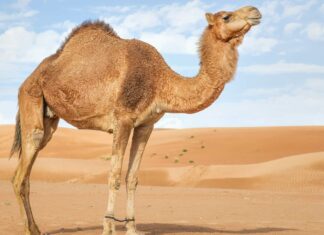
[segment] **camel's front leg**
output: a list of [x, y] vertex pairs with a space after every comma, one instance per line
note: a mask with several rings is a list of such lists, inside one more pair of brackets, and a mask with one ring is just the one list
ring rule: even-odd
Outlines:
[[127, 230], [127, 235], [134, 235], [138, 234], [135, 227], [135, 221], [134, 204], [135, 192], [138, 181], [137, 176], [140, 165], [141, 159], [147, 142], [153, 129], [153, 125], [148, 126], [140, 126], [135, 128], [134, 131], [131, 149], [130, 158], [126, 179], [127, 189], [127, 220], [126, 224]]
[[114, 213], [116, 194], [119, 189], [120, 185], [121, 172], [122, 166], [123, 158], [129, 137], [132, 128], [132, 124], [128, 121], [123, 120], [119, 120], [116, 127], [114, 131], [111, 166], [109, 180], [109, 191], [107, 211], [106, 211], [103, 225], [104, 229], [103, 235], [108, 235], [115, 234]]

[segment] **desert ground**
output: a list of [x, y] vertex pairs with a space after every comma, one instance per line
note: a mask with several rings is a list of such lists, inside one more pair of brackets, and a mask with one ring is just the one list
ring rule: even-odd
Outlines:
[[[179, 130], [167, 129], [158, 129], [153, 132], [142, 161], [136, 203], [138, 229], [145, 234], [311, 234], [323, 234], [324, 228], [324, 127], [317, 126], [299, 127], [218, 128], [183, 129]], [[101, 234], [101, 224], [107, 201], [107, 179], [109, 168], [112, 136], [104, 132], [59, 128], [46, 148], [40, 153], [32, 171], [31, 188], [31, 200], [35, 217], [42, 231], [51, 234]], [[19, 216], [19, 211], [10, 181], [17, 162], [16, 156], [9, 160], [8, 156], [15, 127], [8, 125], [1, 125], [0, 133], [0, 235], [23, 235], [23, 225]], [[116, 213], [117, 217], [121, 218], [125, 217], [125, 186], [120, 189]], [[123, 223], [118, 224], [118, 234], [125, 234]], [[124, 171], [129, 157], [125, 156]]]

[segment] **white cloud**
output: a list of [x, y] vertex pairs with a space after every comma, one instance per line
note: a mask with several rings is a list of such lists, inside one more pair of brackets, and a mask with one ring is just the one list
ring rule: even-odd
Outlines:
[[312, 6], [313, 6], [318, 2], [315, 0], [314, 0], [305, 1], [305, 2], [301, 4], [296, 4], [296, 2], [294, 1], [283, 1], [283, 16], [288, 17], [294, 17], [299, 18], [303, 15], [309, 10], [310, 10]]
[[204, 19], [204, 14], [206, 11], [207, 5], [201, 1], [197, 0], [192, 0], [194, 1], [189, 1], [184, 5], [177, 3], [172, 4], [153, 7], [141, 6], [136, 9], [130, 8], [125, 9], [126, 15], [116, 16], [102, 16], [106, 21], [116, 23], [118, 27], [125, 28], [124, 32], [125, 31], [136, 32], [146, 29], [150, 29], [159, 26], [163, 26], [163, 30], [164, 29], [185, 33], [191, 33], [195, 30], [195, 26], [202, 23]]
[[189, 36], [187, 37], [182, 34], [168, 31], [162, 31], [164, 32], [156, 33], [142, 33], [140, 37], [140, 39], [154, 46], [160, 51], [164, 53], [177, 54], [197, 54], [198, 48], [197, 44], [198, 40], [198, 37], [194, 36]]
[[294, 33], [294, 32], [302, 27], [302, 24], [301, 23], [291, 22], [292, 23], [287, 23], [284, 28], [284, 32], [287, 34], [291, 34]]
[[135, 31], [139, 32], [148, 29], [153, 28], [158, 26], [162, 23], [161, 22], [158, 15], [153, 11], [146, 11], [142, 10], [144, 11], [138, 11], [128, 15], [124, 17], [122, 22], [118, 25], [117, 24], [117, 29], [122, 35], [123, 36], [127, 36], [131, 35]]
[[164, 18], [168, 25], [174, 30], [178, 32], [185, 32], [194, 30], [196, 25], [204, 19], [204, 14], [206, 10], [205, 10], [207, 6], [200, 1], [196, 0], [187, 2], [185, 5], [175, 4], [167, 5], [161, 8], [159, 11], [160, 18]]
[[314, 40], [323, 41], [324, 39], [324, 26], [323, 24], [314, 22], [309, 24], [306, 29], [307, 37], [308, 35], [309, 39]]
[[[154, 14], [150, 13], [145, 13], [145, 17], [143, 11], [139, 11], [123, 16], [117, 16], [113, 15], [108, 17], [101, 17], [100, 19], [110, 24], [114, 29], [117, 33], [117, 34], [123, 38], [129, 39], [130, 38], [138, 38], [138, 34], [142, 31], [143, 32], [146, 30], [152, 29], [160, 24]], [[149, 18], [152, 17], [153, 20], [151, 25]], [[135, 27], [135, 25], [139, 26], [139, 28]], [[143, 17], [142, 18], [142, 14], [143, 12]]]
[[0, 36], [0, 61], [8, 63], [8, 62], [37, 63], [41, 61], [44, 57], [48, 56], [56, 50], [62, 40], [62, 35], [53, 30], [49, 30], [42, 32], [38, 33], [31, 31], [26, 30], [24, 27], [13, 27], [7, 30], [2, 34]]
[[261, 74], [266, 74], [270, 75], [279, 74], [300, 73], [313, 74], [324, 74], [324, 66], [320, 65], [311, 64], [295, 63], [277, 62], [279, 63], [269, 64], [262, 64], [254, 65], [239, 67], [239, 71], [242, 72]]
[[244, 53], [249, 54], [253, 54], [257, 55], [263, 53], [269, 52], [278, 44], [278, 40], [274, 38], [273, 38], [246, 36], [244, 40], [242, 45], [239, 47], [241, 52]]

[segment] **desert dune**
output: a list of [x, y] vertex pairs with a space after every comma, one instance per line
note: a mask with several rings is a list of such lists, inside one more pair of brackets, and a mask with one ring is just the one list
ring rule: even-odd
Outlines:
[[[316, 126], [303, 127], [216, 128], [204, 128], [176, 130], [172, 129], [158, 129], [154, 131], [147, 147], [140, 172], [140, 183], [137, 206], [139, 229], [148, 234], [308, 234], [322, 234], [324, 227], [324, 127]], [[32, 173], [31, 198], [35, 213], [42, 229], [52, 234], [100, 234], [102, 214], [105, 210], [107, 194], [107, 179], [109, 168], [112, 136], [104, 132], [59, 128], [49, 145], [41, 152], [34, 166]], [[14, 126], [0, 126], [0, 199], [1, 205], [0, 234], [22, 234], [23, 227], [19, 219], [18, 208], [9, 181], [17, 163], [17, 156], [9, 160], [8, 155], [14, 131]], [[118, 217], [124, 217], [125, 188], [119, 192]], [[125, 156], [124, 175], [128, 158]], [[123, 235], [123, 227], [119, 226], [119, 232]]]

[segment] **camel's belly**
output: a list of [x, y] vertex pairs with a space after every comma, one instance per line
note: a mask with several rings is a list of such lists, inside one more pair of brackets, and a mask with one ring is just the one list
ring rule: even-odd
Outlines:
[[113, 128], [112, 124], [113, 120], [114, 103], [110, 95], [106, 94], [104, 90], [99, 91], [97, 90], [92, 92], [91, 90], [84, 91], [84, 94], [78, 92], [74, 93], [66, 93], [60, 89], [55, 93], [45, 90], [44, 91], [44, 97], [48, 106], [54, 113], [56, 115], [77, 128], [82, 129], [92, 129], [101, 130], [109, 132]]
[[113, 128], [114, 130], [112, 118], [110, 115], [102, 115], [104, 116], [100, 116], [88, 118], [84, 120], [64, 120], [66, 121], [75, 127], [79, 129], [83, 129], [100, 130], [105, 131], [111, 133], [113, 133]]

